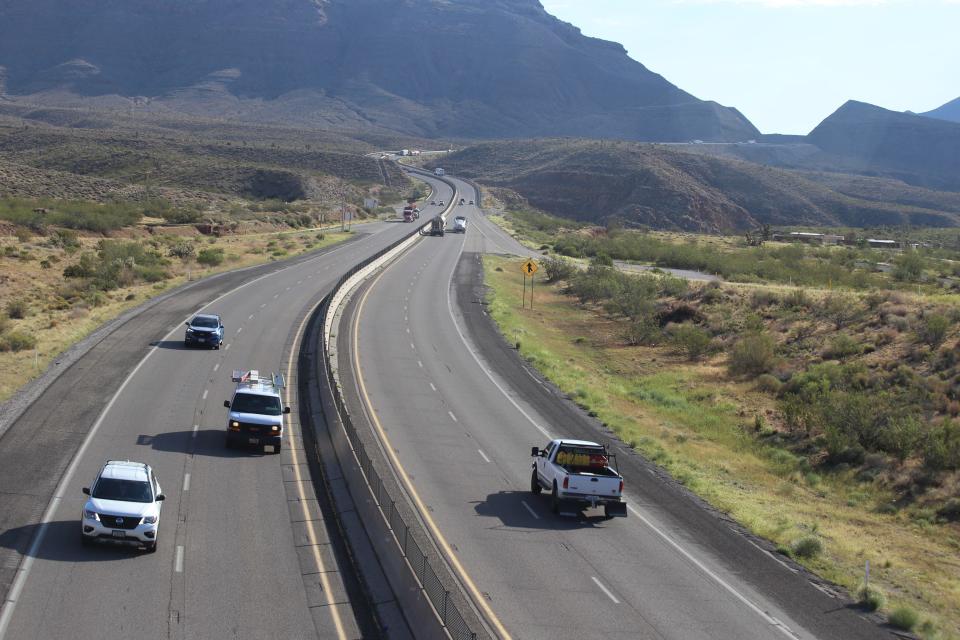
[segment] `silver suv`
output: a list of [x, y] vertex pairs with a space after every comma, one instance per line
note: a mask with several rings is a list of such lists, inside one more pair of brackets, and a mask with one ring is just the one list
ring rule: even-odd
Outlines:
[[165, 498], [162, 492], [157, 477], [146, 463], [113, 460], [106, 463], [99, 473], [92, 487], [83, 487], [83, 493], [89, 496], [83, 508], [81, 520], [81, 541], [85, 546], [98, 541], [105, 541], [142, 546], [149, 552], [155, 552], [162, 502]]

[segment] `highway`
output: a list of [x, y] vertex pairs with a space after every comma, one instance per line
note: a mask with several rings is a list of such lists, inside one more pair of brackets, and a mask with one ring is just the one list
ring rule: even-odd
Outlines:
[[[305, 463], [297, 410], [295, 357], [305, 319], [346, 269], [414, 229], [396, 221], [357, 226], [360, 238], [314, 255], [218, 278], [184, 289], [120, 327], [65, 372], [0, 438], [0, 597], [7, 595], [0, 616], [0, 640], [47, 638], [352, 638], [376, 635], [376, 628], [328, 520]], [[165, 496], [157, 553], [105, 547], [81, 547], [79, 517], [85, 496], [81, 494], [107, 459], [129, 459], [148, 463], [156, 470]], [[292, 422], [279, 455], [224, 448], [225, 400], [232, 397], [231, 370], [252, 368], [287, 373]], [[183, 349], [183, 322], [197, 311], [221, 314], [227, 330], [221, 350]], [[450, 188], [437, 181], [437, 200], [451, 198]], [[424, 219], [441, 208], [426, 206]]]
[[[484, 611], [494, 634], [519, 638], [648, 638], [685, 640], [783, 638], [865, 640], [893, 636], [860, 616], [802, 570], [783, 562], [720, 515], [712, 512], [654, 466], [624, 447], [531, 371], [496, 334], [483, 309], [481, 254], [488, 252], [534, 255], [484, 218], [477, 207], [460, 206], [453, 212], [471, 220], [467, 234], [424, 239], [364, 286], [348, 305], [338, 338], [341, 373], [353, 417], [364, 416], [391, 459], [401, 484], [439, 539], [478, 610]], [[631, 512], [627, 519], [567, 518], [551, 515], [546, 498], [530, 494], [530, 447], [560, 436], [597, 440], [617, 446]], [[466, 183], [457, 184], [461, 195], [474, 193]]]

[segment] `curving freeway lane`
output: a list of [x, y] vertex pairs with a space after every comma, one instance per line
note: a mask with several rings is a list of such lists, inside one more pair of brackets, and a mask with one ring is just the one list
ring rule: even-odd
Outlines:
[[[0, 437], [0, 586], [9, 588], [0, 617], [0, 640], [64, 637], [85, 638], [354, 638], [377, 633], [361, 592], [324, 517], [322, 497], [315, 496], [297, 421], [296, 379], [291, 374], [287, 390], [295, 419], [279, 456], [224, 448], [225, 400], [232, 394], [231, 370], [251, 368], [294, 374], [293, 360], [304, 319], [347, 268], [410, 231], [413, 226], [389, 222], [362, 226], [361, 238], [314, 255], [205, 282], [175, 294], [124, 325], [77, 362]], [[105, 460], [127, 458], [152, 464], [166, 494], [156, 554], [110, 548], [82, 548], [78, 535], [83, 486], [88, 486]], [[222, 314], [226, 328], [225, 346], [217, 352], [182, 348], [183, 320], [197, 311]], [[438, 199], [450, 199], [450, 187], [434, 181]]]
[[[350, 378], [345, 390], [363, 410], [386, 451], [393, 451], [398, 477], [410, 479], [406, 492], [421, 503], [422, 516], [435, 524], [443, 543], [464, 569], [462, 577], [479, 609], [489, 609], [492, 631], [518, 638], [648, 638], [685, 640], [795, 638], [866, 640], [890, 635], [855, 613], [804, 572], [785, 563], [698, 502], [636, 454], [620, 451], [631, 511], [627, 520], [561, 518], [551, 515], [545, 500], [530, 495], [529, 446], [542, 445], [551, 437], [578, 437], [610, 442], [610, 435], [553, 391], [502, 343], [483, 312], [481, 256], [484, 251], [529, 254], [473, 207], [464, 206], [454, 212], [472, 220], [466, 236], [427, 237], [366, 285], [347, 310], [349, 333], [340, 328], [340, 368]], [[469, 185], [459, 183], [460, 193], [473, 193]]]

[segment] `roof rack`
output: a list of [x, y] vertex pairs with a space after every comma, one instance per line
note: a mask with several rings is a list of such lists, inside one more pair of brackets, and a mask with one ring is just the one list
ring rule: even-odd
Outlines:
[[244, 384], [252, 386], [256, 385], [261, 386], [271, 385], [277, 389], [282, 389], [286, 387], [285, 379], [283, 375], [279, 373], [271, 373], [268, 379], [261, 376], [258, 370], [233, 370], [231, 378], [232, 381], [239, 384]]

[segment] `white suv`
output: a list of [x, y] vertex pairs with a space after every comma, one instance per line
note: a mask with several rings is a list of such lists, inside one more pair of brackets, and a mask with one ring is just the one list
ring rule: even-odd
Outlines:
[[156, 550], [158, 529], [162, 503], [164, 499], [158, 480], [151, 467], [143, 463], [127, 461], [108, 461], [97, 476], [92, 488], [84, 487], [82, 492], [90, 496], [83, 508], [82, 517], [82, 544], [88, 545], [100, 540], [141, 545], [150, 553]]

